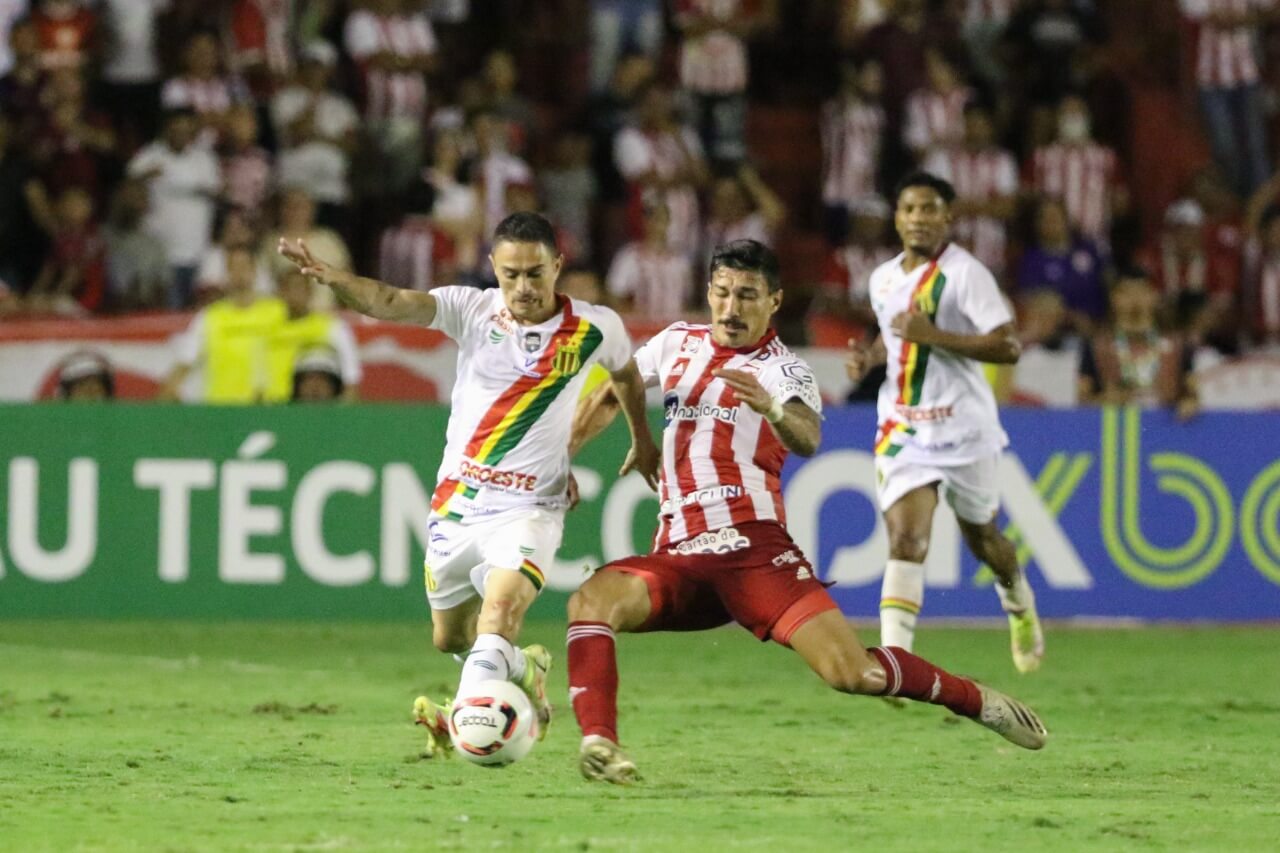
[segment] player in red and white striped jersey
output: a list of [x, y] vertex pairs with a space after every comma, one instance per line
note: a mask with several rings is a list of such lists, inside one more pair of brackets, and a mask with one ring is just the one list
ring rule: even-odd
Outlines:
[[688, 308], [693, 294], [693, 273], [689, 256], [669, 248], [668, 241], [669, 214], [662, 201], [651, 201], [645, 205], [645, 239], [626, 244], [615, 255], [610, 265], [606, 279], [608, 292], [620, 301], [619, 311], [637, 314], [646, 318], [667, 321], [683, 315]]
[[437, 44], [430, 22], [424, 14], [407, 12], [401, 0], [373, 0], [366, 7], [352, 11], [344, 26], [344, 39], [347, 51], [356, 62], [363, 77], [366, 118], [372, 120], [404, 118], [420, 121], [426, 113], [427, 91], [425, 76], [434, 66]]
[[162, 88], [160, 98], [162, 107], [167, 110], [190, 109], [200, 118], [202, 129], [199, 141], [208, 148], [217, 143], [225, 129], [225, 123], [231, 109], [237, 102], [245, 100], [247, 95], [235, 78], [222, 72], [220, 46], [214, 34], [201, 32], [192, 36], [186, 44], [183, 57], [183, 73], [167, 80]]
[[973, 91], [963, 80], [958, 69], [940, 50], [932, 49], [925, 53], [926, 67], [929, 85], [914, 92], [908, 97], [903, 135], [904, 142], [918, 158], [923, 158], [934, 149], [958, 144], [962, 140], [964, 129], [964, 108], [973, 96]]
[[823, 156], [822, 173], [822, 200], [828, 211], [828, 237], [835, 244], [847, 224], [848, 206], [853, 200], [874, 194], [885, 128], [885, 113], [879, 102], [883, 87], [883, 70], [875, 60], [865, 60], [860, 63], [847, 62], [841, 68], [841, 89], [838, 95], [823, 105], [820, 124]]
[[294, 0], [235, 0], [230, 13], [229, 29], [234, 65], [237, 71], [251, 80], [257, 95], [266, 96], [273, 92], [275, 82], [286, 82], [294, 67], [294, 60], [290, 39], [293, 24]]
[[1072, 226], [1083, 235], [1104, 245], [1108, 245], [1113, 212], [1121, 211], [1127, 204], [1127, 196], [1118, 158], [1114, 150], [1092, 140], [1088, 107], [1080, 97], [1068, 96], [1059, 106], [1058, 141], [1036, 149], [1029, 164], [1029, 183], [1037, 193], [1061, 199], [1067, 210]]
[[[734, 621], [758, 636], [793, 648], [832, 688], [849, 693], [900, 696], [941, 705], [983, 724], [1026, 749], [1044, 746], [1046, 730], [1029, 709], [1004, 695], [945, 672], [900, 648], [865, 649], [817, 577], [814, 567], [786, 532], [780, 473], [787, 451], [812, 456], [821, 440], [821, 400], [812, 369], [777, 339], [769, 325], [782, 300], [776, 255], [760, 243], [748, 240], [720, 246], [712, 258], [708, 288], [711, 324], [674, 323], [639, 349], [634, 359], [648, 385], [662, 388], [667, 423], [663, 439], [659, 524], [652, 553], [612, 562], [590, 577], [569, 602], [569, 691], [583, 736], [579, 768], [588, 779], [625, 784], [637, 778], [635, 765], [618, 746], [615, 632], [706, 629]], [[576, 420], [571, 448], [605, 427], [616, 411], [608, 386], [589, 395]]]
[[936, 149], [925, 161], [925, 170], [951, 183], [956, 191], [954, 234], [998, 279], [1005, 267], [1008, 223], [1015, 213], [1018, 188], [1018, 169], [1013, 154], [995, 144], [995, 129], [991, 114], [986, 106], [976, 102], [966, 105], [964, 116], [965, 131], [962, 145], [945, 149]]

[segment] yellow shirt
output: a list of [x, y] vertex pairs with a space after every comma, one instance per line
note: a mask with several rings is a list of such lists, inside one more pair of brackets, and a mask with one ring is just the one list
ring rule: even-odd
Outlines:
[[316, 345], [331, 345], [333, 329], [337, 319], [332, 315], [324, 312], [314, 312], [295, 319], [286, 317], [272, 335], [269, 357], [273, 388], [284, 388], [284, 395], [281, 399], [290, 399], [292, 394], [293, 373], [298, 354], [303, 350]]
[[263, 298], [244, 308], [228, 300], [216, 302], [205, 309], [203, 318], [206, 403], [250, 403], [289, 399], [290, 386], [286, 382], [282, 387], [272, 367], [270, 354], [272, 339], [288, 316], [284, 301], [274, 298]]

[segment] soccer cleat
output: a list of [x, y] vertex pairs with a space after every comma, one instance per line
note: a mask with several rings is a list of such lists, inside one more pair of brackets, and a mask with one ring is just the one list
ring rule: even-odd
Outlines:
[[1046, 744], [1048, 736], [1047, 730], [1036, 714], [1024, 704], [1001, 692], [982, 684], [977, 684], [983, 703], [981, 711], [976, 721], [1017, 745], [1030, 750], [1039, 750]]
[[1025, 674], [1037, 671], [1045, 654], [1045, 643], [1042, 627], [1033, 604], [1018, 615], [1008, 614], [1010, 630], [1012, 655], [1015, 667], [1021, 673]]
[[631, 784], [640, 780], [635, 764], [616, 743], [600, 735], [591, 735], [583, 738], [580, 753], [580, 770], [586, 780], [607, 782], [612, 784], [625, 785]]
[[427, 731], [427, 745], [423, 753], [427, 758], [444, 757], [452, 757], [453, 743], [448, 730], [448, 716], [451, 710], [452, 699], [447, 700], [442, 704], [435, 703], [426, 696], [418, 696], [414, 703], [415, 724], [425, 727]]
[[544, 645], [534, 644], [521, 649], [526, 664], [524, 674], [518, 684], [531, 700], [538, 719], [538, 734], [537, 738], [539, 742], [545, 739], [552, 716], [552, 708], [546, 694], [546, 678], [551, 665], [551, 655]]

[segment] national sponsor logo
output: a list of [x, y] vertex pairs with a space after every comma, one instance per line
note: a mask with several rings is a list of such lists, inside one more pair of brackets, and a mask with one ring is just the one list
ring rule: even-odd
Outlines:
[[678, 544], [674, 547], [668, 549], [668, 553], [681, 555], [704, 554], [723, 554], [748, 548], [752, 545], [750, 539], [732, 526], [712, 531], [708, 531]]
[[724, 406], [708, 403], [693, 405], [682, 405], [676, 395], [670, 394], [664, 399], [665, 417], [668, 422], [676, 420], [686, 421], [709, 418], [736, 425], [740, 406]]
[[735, 485], [726, 485], [706, 488], [689, 493], [685, 495], [662, 502], [660, 509], [663, 514], [672, 514], [683, 507], [715, 500], [727, 500], [739, 497], [745, 494], [745, 488]]

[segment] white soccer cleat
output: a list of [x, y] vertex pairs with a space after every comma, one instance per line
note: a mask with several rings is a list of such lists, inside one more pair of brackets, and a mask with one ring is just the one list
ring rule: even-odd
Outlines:
[[584, 778], [593, 781], [599, 781], [622, 785], [627, 785], [641, 780], [635, 764], [616, 743], [600, 735], [592, 735], [584, 737], [580, 751], [580, 769]]
[[977, 684], [983, 703], [981, 711], [976, 721], [1013, 743], [1026, 749], [1037, 750], [1045, 746], [1049, 734], [1039, 718], [1028, 706], [1001, 692], [981, 684]]

